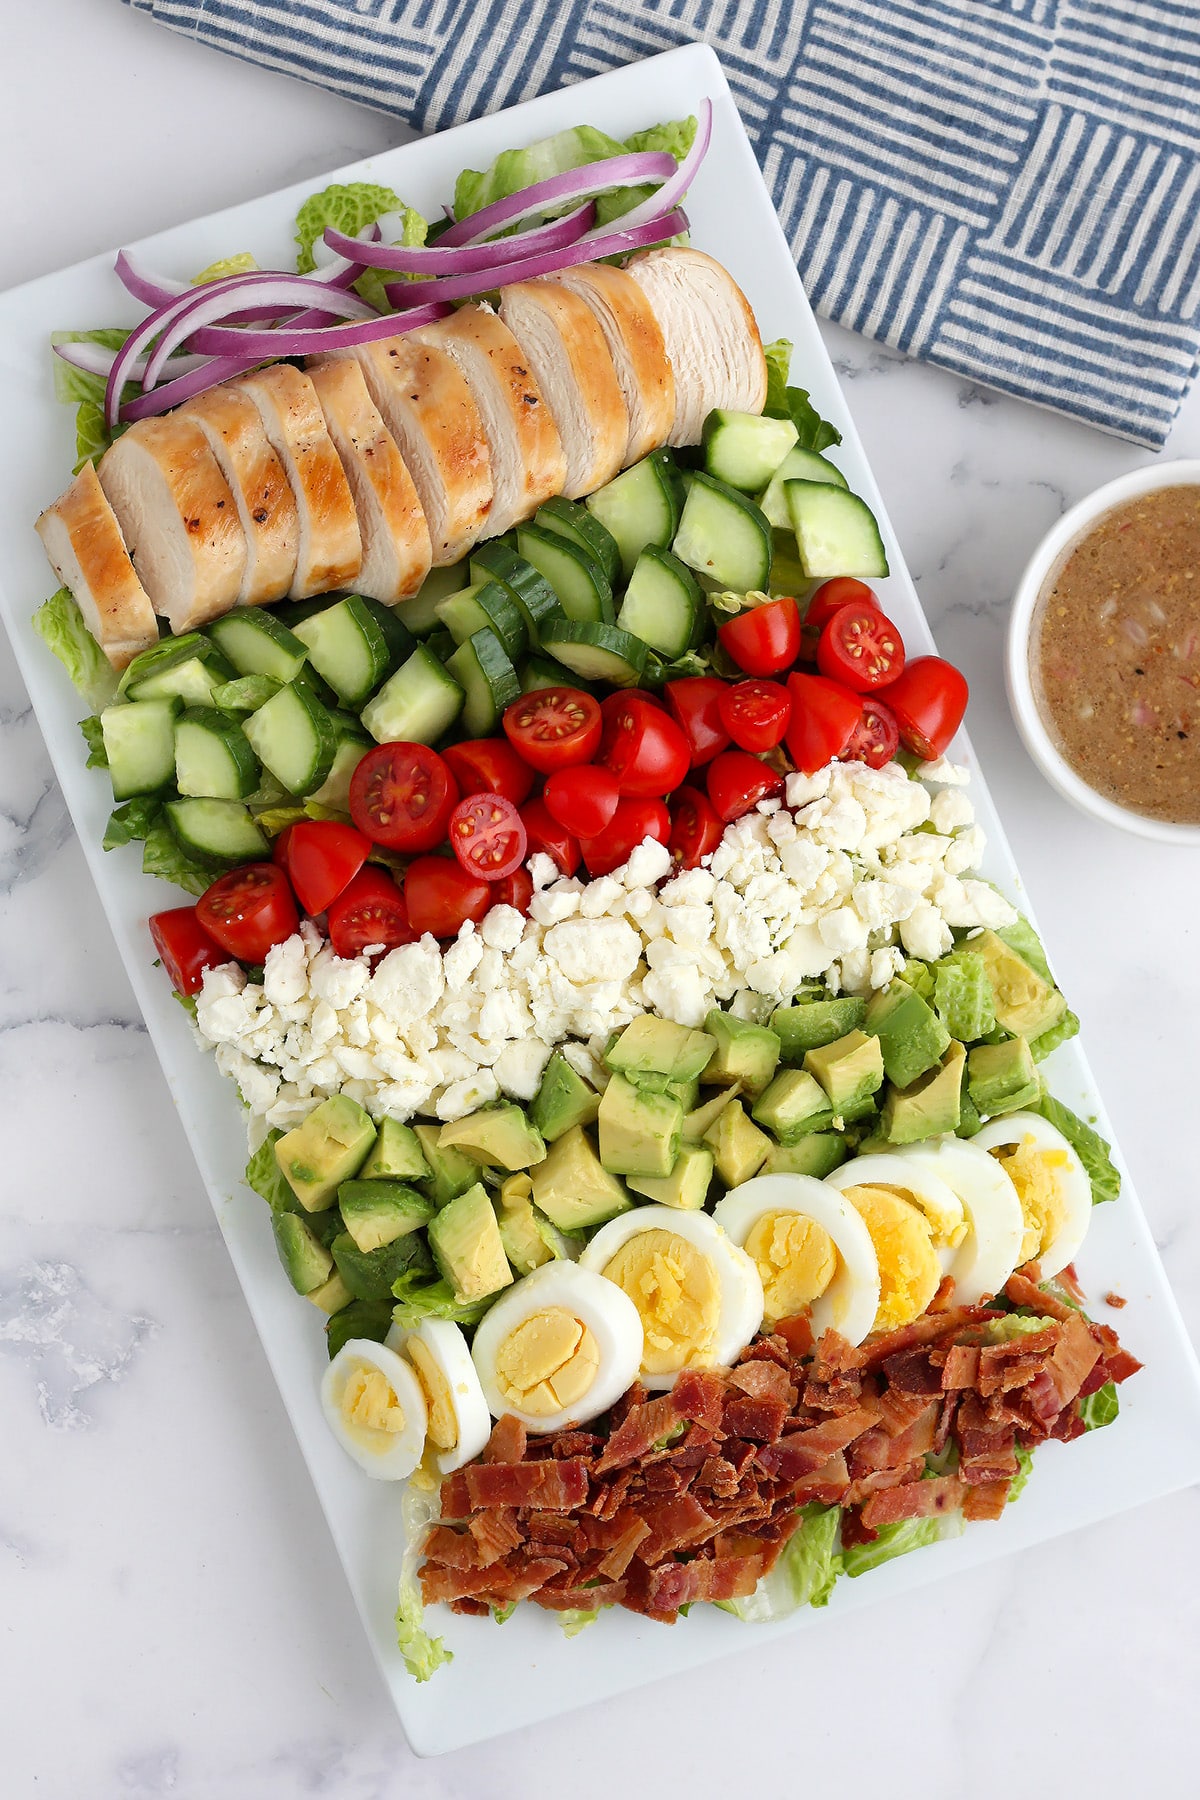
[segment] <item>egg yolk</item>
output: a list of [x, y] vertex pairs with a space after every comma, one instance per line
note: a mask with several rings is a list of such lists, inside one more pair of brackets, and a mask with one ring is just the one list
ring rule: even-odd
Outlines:
[[426, 1399], [428, 1418], [427, 1435], [438, 1450], [450, 1450], [458, 1443], [458, 1424], [450, 1385], [429, 1349], [419, 1338], [410, 1338], [403, 1348], [413, 1368]]
[[404, 1431], [406, 1421], [405, 1415], [395, 1392], [385, 1375], [377, 1369], [359, 1364], [351, 1374], [343, 1389], [340, 1406], [342, 1417], [348, 1426], [359, 1431], [381, 1432], [391, 1436]]
[[600, 1350], [592, 1331], [567, 1308], [549, 1308], [526, 1317], [501, 1343], [496, 1351], [495, 1368], [497, 1383], [503, 1396], [518, 1409], [533, 1416], [546, 1417], [580, 1401], [592, 1387], [600, 1366]]
[[765, 1316], [769, 1321], [791, 1318], [807, 1311], [818, 1297], [823, 1294], [837, 1271], [837, 1252], [829, 1233], [812, 1219], [794, 1210], [764, 1212], [749, 1231], [744, 1247], [757, 1266], [765, 1296]]
[[880, 1302], [872, 1330], [885, 1331], [910, 1322], [926, 1311], [942, 1279], [942, 1267], [932, 1244], [930, 1220], [913, 1205], [883, 1187], [861, 1186], [847, 1190], [845, 1197], [863, 1217], [876, 1252], [880, 1279]]
[[968, 1225], [961, 1203], [956, 1202], [952, 1210], [936, 1201], [892, 1184], [882, 1184], [883, 1188], [923, 1214], [929, 1224], [932, 1237], [938, 1244], [956, 1248], [961, 1245], [967, 1235]]
[[666, 1374], [686, 1366], [705, 1366], [713, 1362], [712, 1347], [720, 1320], [720, 1284], [713, 1264], [690, 1240], [664, 1229], [650, 1229], [630, 1238], [604, 1268], [604, 1275], [623, 1289], [633, 1302], [642, 1321], [644, 1335], [643, 1370], [650, 1374]]
[[1068, 1167], [1068, 1158], [1063, 1151], [1038, 1145], [1032, 1137], [1027, 1136], [1016, 1146], [1000, 1146], [994, 1152], [1016, 1188], [1025, 1224], [1019, 1256], [1022, 1264], [1043, 1254], [1057, 1238], [1065, 1221], [1066, 1210], [1062, 1190], [1055, 1171]]

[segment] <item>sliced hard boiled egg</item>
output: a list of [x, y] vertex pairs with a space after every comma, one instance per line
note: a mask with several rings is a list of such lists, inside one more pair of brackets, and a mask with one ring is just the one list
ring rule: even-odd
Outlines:
[[622, 1290], [636, 1309], [645, 1338], [639, 1378], [648, 1388], [670, 1388], [681, 1369], [730, 1365], [761, 1327], [765, 1303], [760, 1273], [748, 1253], [736, 1245], [712, 1216], [656, 1205], [639, 1206], [604, 1225], [589, 1242], [578, 1261], [581, 1268], [595, 1272]]
[[406, 1479], [419, 1464], [426, 1442], [427, 1410], [424, 1394], [411, 1365], [391, 1348], [367, 1339], [350, 1339], [330, 1362], [321, 1382], [321, 1404], [332, 1431], [349, 1455], [370, 1475], [380, 1480]]
[[879, 1306], [880, 1278], [875, 1248], [864, 1220], [847, 1199], [825, 1182], [796, 1173], [755, 1177], [724, 1195], [712, 1214], [734, 1243], [745, 1249], [756, 1265], [764, 1291], [766, 1319], [770, 1322], [806, 1313], [817, 1336], [830, 1327], [856, 1346], [870, 1332]]
[[1018, 1264], [1025, 1226], [1017, 1191], [1000, 1162], [978, 1147], [977, 1140], [965, 1141], [951, 1136], [943, 1138], [935, 1145], [911, 1145], [896, 1153], [944, 1181], [961, 1201], [968, 1225], [967, 1235], [958, 1247], [942, 1253], [942, 1265], [955, 1281], [955, 1300], [964, 1305], [976, 1305], [1000, 1292]]
[[439, 1471], [447, 1475], [481, 1453], [491, 1433], [491, 1418], [467, 1341], [457, 1324], [444, 1320], [426, 1320], [416, 1329], [407, 1331], [393, 1324], [384, 1342], [412, 1364], [425, 1398], [428, 1417], [427, 1433]]
[[643, 1330], [636, 1307], [622, 1291], [599, 1275], [567, 1260], [543, 1265], [509, 1287], [477, 1326], [471, 1353], [485, 1400], [495, 1418], [510, 1412], [535, 1434], [556, 1432], [587, 1421], [608, 1409], [637, 1379], [643, 1348]]
[[1076, 1257], [1091, 1222], [1092, 1202], [1090, 1181], [1072, 1145], [1056, 1127], [1036, 1113], [1018, 1112], [986, 1124], [971, 1141], [997, 1159], [1011, 1180], [1018, 1195], [1025, 1226], [1017, 1266], [1036, 1257], [1044, 1277], [1056, 1275]]
[[880, 1295], [873, 1331], [887, 1331], [909, 1323], [927, 1310], [945, 1273], [940, 1253], [958, 1248], [968, 1233], [962, 1202], [939, 1176], [910, 1159], [888, 1152], [859, 1156], [833, 1171], [825, 1180], [845, 1196], [861, 1216], [872, 1239], [879, 1267]]

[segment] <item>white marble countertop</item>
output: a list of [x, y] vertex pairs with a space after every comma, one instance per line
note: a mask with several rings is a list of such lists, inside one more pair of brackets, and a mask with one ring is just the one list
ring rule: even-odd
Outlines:
[[[1193, 1491], [905, 1599], [838, 1620], [788, 1658], [758, 1650], [528, 1733], [426, 1764], [412, 1757], [387, 1703], [298, 1452], [122, 972], [7, 646], [0, 641], [0, 1059], [5, 1175], [0, 1222], [0, 1789], [8, 1800], [284, 1800], [315, 1793], [353, 1800], [551, 1800], [568, 1780], [576, 1800], [654, 1791], [714, 1799], [745, 1787], [884, 1788], [894, 1800], [944, 1800], [981, 1780], [1044, 1795], [1194, 1794], [1194, 1693], [1200, 1674], [1199, 1496]], [[1078, 817], [1041, 780], [1021, 749], [1003, 697], [1002, 644], [1008, 600], [1030, 548], [1068, 503], [1147, 455], [828, 328], [825, 333], [940, 646], [971, 678], [971, 730], [1062, 981], [1083, 1021], [1090, 1058], [1193, 1336], [1200, 1334], [1200, 1225], [1196, 1224], [1191, 1031], [1200, 1009], [1197, 898], [1200, 853], [1143, 843]], [[404, 139], [397, 124], [175, 38], [112, 0], [45, 0], [7, 10], [0, 138], [7, 178], [0, 287]], [[1165, 454], [1200, 455], [1200, 398], [1186, 409]]]

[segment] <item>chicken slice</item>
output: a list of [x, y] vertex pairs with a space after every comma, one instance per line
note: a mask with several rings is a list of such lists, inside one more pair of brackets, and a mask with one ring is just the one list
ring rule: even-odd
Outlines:
[[278, 363], [233, 383], [250, 397], [260, 413], [268, 439], [284, 466], [298, 510], [298, 556], [289, 592], [295, 598], [306, 598], [353, 584], [362, 563], [362, 542], [353, 496], [310, 377], [290, 364]]
[[628, 274], [642, 288], [658, 320], [676, 380], [675, 418], [666, 442], [675, 445], [698, 444], [705, 418], [714, 407], [759, 414], [766, 398], [767, 372], [760, 335], [749, 302], [727, 271], [710, 256], [690, 248], [666, 247], [637, 254], [627, 265]]
[[562, 285], [538, 281], [514, 284], [501, 291], [500, 317], [515, 337], [543, 395], [562, 442], [567, 464], [563, 492], [572, 499], [588, 494], [614, 477], [623, 465], [629, 432], [628, 412], [610, 352], [598, 320], [585, 301]]
[[456, 363], [474, 397], [488, 448], [493, 486], [492, 504], [487, 523], [488, 535], [498, 535], [530, 516], [544, 500], [563, 491], [567, 464], [559, 435], [528, 361], [512, 333], [488, 305], [465, 306], [453, 315], [412, 335], [447, 352]]
[[212, 387], [181, 407], [180, 414], [198, 423], [232, 493], [246, 538], [247, 561], [238, 598], [239, 605], [259, 605], [279, 600], [288, 593], [297, 564], [300, 521], [288, 477], [264, 430], [261, 414], [251, 398], [238, 387], [227, 383]]
[[137, 576], [114, 513], [102, 489], [94, 466], [88, 461], [64, 494], [37, 519], [36, 528], [59, 580], [69, 588], [93, 637], [116, 670], [123, 670], [139, 652], [158, 641], [158, 627], [153, 607]]
[[566, 269], [546, 279], [581, 298], [589, 306], [604, 336], [626, 406], [629, 428], [621, 466], [628, 466], [667, 442], [675, 417], [675, 380], [658, 320], [641, 286], [625, 271], [607, 264], [592, 264]]
[[429, 572], [431, 561], [430, 534], [412, 477], [370, 394], [360, 364], [346, 358], [327, 361], [310, 374], [355, 500], [363, 544], [362, 565], [355, 583], [361, 593], [391, 605], [415, 593]]
[[479, 413], [471, 392], [453, 360], [440, 349], [415, 341], [415, 334], [407, 334], [309, 360], [311, 369], [343, 356], [357, 361], [363, 371], [368, 389], [413, 478], [430, 534], [434, 567], [457, 563], [487, 530], [493, 487], [487, 446]]
[[228, 612], [237, 603], [247, 559], [246, 542], [234, 498], [198, 423], [178, 413], [136, 422], [103, 454], [97, 476], [117, 519], [138, 576], [154, 608], [177, 634]]

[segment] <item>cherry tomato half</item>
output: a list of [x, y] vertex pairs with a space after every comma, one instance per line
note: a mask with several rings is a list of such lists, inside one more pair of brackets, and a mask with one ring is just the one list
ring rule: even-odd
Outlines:
[[888, 704], [897, 719], [900, 736], [905, 746], [928, 761], [944, 754], [960, 725], [966, 710], [969, 692], [967, 681], [956, 667], [935, 656], [924, 656], [913, 660], [887, 692]]
[[285, 873], [272, 863], [245, 864], [218, 878], [196, 902], [197, 921], [208, 934], [231, 955], [248, 964], [263, 964], [269, 949], [297, 932], [299, 921], [296, 906]]
[[720, 715], [720, 701], [728, 684], [715, 675], [685, 678], [667, 683], [664, 690], [671, 713], [688, 741], [693, 768], [705, 764], [729, 744], [729, 734]]
[[668, 843], [674, 863], [681, 870], [699, 867], [703, 857], [712, 853], [720, 842], [724, 826], [706, 795], [695, 788], [683, 787], [674, 797], [672, 805], [672, 825]]
[[193, 995], [200, 991], [205, 969], [227, 962], [230, 956], [200, 924], [194, 904], [166, 910], [152, 915], [148, 921], [150, 933], [158, 954], [175, 990], [182, 995]]
[[498, 881], [524, 864], [527, 854], [527, 831], [515, 805], [503, 796], [495, 793], [479, 793], [461, 800], [450, 815], [448, 832], [450, 844], [459, 862], [468, 874], [490, 882]]
[[733, 749], [722, 752], [709, 766], [707, 776], [708, 797], [719, 819], [728, 823], [750, 811], [761, 800], [779, 793], [784, 785], [782, 773], [745, 751]]
[[418, 933], [411, 926], [403, 893], [395, 880], [383, 869], [367, 864], [328, 907], [327, 926], [330, 942], [336, 956], [352, 959], [371, 947], [379, 947], [385, 952], [417, 940]]
[[325, 912], [364, 864], [371, 848], [369, 839], [351, 826], [335, 821], [301, 820], [290, 826], [284, 834], [283, 863], [297, 898], [306, 913], [312, 916]]
[[660, 798], [670, 793], [683, 782], [691, 763], [689, 743], [679, 725], [664, 711], [639, 697], [627, 697], [607, 714], [601, 746], [601, 759], [616, 778], [621, 795]]
[[791, 717], [786, 735], [787, 750], [798, 769], [807, 774], [815, 773], [844, 752], [861, 719], [861, 702], [858, 696], [838, 683], [817, 675], [794, 673], [788, 677], [787, 686], [793, 702]]
[[717, 635], [720, 643], [739, 668], [752, 675], [767, 676], [776, 674], [790, 667], [799, 653], [801, 640], [801, 620], [795, 600], [790, 597], [782, 597], [754, 607], [718, 627]]
[[627, 862], [634, 849], [647, 838], [654, 838], [665, 844], [669, 840], [671, 823], [666, 804], [659, 798], [626, 796], [621, 798], [610, 822], [598, 836], [581, 842], [582, 855], [589, 875], [595, 877], [610, 873]]
[[609, 769], [595, 765], [581, 765], [556, 772], [547, 777], [543, 794], [544, 802], [552, 817], [575, 837], [594, 837], [608, 825], [616, 809], [620, 795], [617, 779]]
[[520, 816], [527, 833], [527, 859], [540, 852], [550, 856], [563, 875], [572, 875], [578, 866], [581, 854], [578, 840], [553, 817], [543, 799], [537, 798], [526, 803], [520, 810]]
[[835, 612], [847, 605], [878, 607], [878, 602], [872, 589], [864, 583], [852, 577], [836, 577], [821, 584], [810, 597], [804, 611], [802, 626], [801, 659], [808, 662], [815, 662], [820, 634]]
[[899, 746], [899, 731], [895, 715], [883, 701], [873, 696], [866, 696], [863, 700], [859, 722], [838, 760], [862, 762], [873, 768], [881, 768], [893, 758]]
[[504, 732], [519, 756], [531, 767], [544, 773], [591, 760], [599, 746], [602, 724], [599, 704], [584, 691], [563, 686], [535, 690], [510, 704], [503, 716]]
[[904, 667], [905, 656], [901, 633], [876, 606], [847, 605], [836, 610], [821, 632], [817, 647], [817, 665], [821, 674], [861, 693], [885, 687], [897, 679]]
[[527, 868], [522, 866], [495, 884], [493, 888], [494, 904], [510, 906], [522, 914], [527, 914], [533, 894], [533, 885], [532, 878]]
[[494, 902], [495, 896], [491, 884], [472, 876], [453, 858], [441, 856], [420, 856], [412, 862], [405, 873], [404, 894], [412, 929], [418, 936], [428, 932], [441, 939], [455, 937], [466, 919], [479, 924]]
[[742, 750], [758, 753], [771, 749], [783, 740], [791, 711], [791, 697], [786, 688], [778, 683], [756, 677], [731, 685], [724, 685], [719, 705], [721, 718], [732, 742]]
[[411, 854], [428, 850], [444, 841], [449, 815], [459, 798], [457, 783], [447, 764], [434, 750], [420, 743], [397, 741], [376, 745], [364, 754], [350, 780], [349, 806], [354, 825], [377, 845]]
[[447, 747], [442, 754], [454, 777], [462, 795], [490, 792], [501, 795], [518, 807], [529, 797], [535, 782], [535, 773], [513, 748], [505, 737], [471, 740]]

